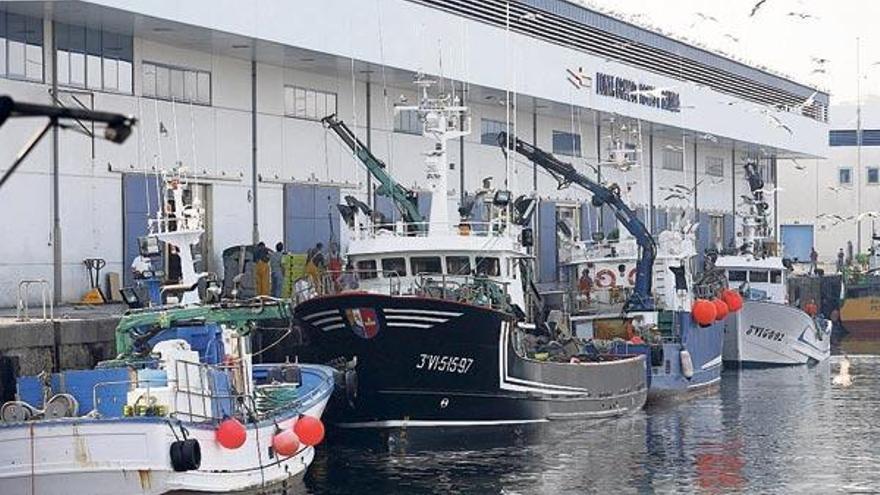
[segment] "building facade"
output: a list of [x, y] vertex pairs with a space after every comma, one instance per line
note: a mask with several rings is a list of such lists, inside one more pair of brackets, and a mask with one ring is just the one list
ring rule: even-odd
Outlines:
[[[610, 212], [589, 207], [587, 193], [572, 188], [559, 190], [552, 178], [519, 159], [508, 162], [493, 141], [499, 130], [510, 129], [600, 180], [617, 184], [655, 232], [683, 211], [700, 222], [700, 247], [734, 243], [740, 197], [747, 189], [742, 167], [747, 160], [757, 161], [772, 188], [778, 158], [811, 159], [826, 152], [828, 94], [562, 0], [479, 1], [399, 0], [309, 2], [208, 0], [134, 2], [97, 0], [2, 3], [0, 92], [21, 100], [92, 108], [134, 115], [140, 120], [131, 138], [121, 147], [92, 136], [88, 127], [58, 132], [57, 139], [45, 139], [0, 192], [4, 231], [11, 234], [2, 247], [0, 305], [15, 305], [17, 280], [42, 277], [52, 283], [58, 301], [77, 301], [89, 286], [83, 258], [104, 257], [108, 270], [126, 275], [149, 212], [157, 208], [155, 172], [177, 166], [185, 166], [207, 211], [208, 233], [201, 252], [207, 270], [221, 272], [221, 253], [228, 247], [262, 240], [270, 245], [283, 240], [295, 252], [341, 236], [335, 206], [344, 195], [354, 195], [391, 214], [387, 201], [368, 197], [370, 182], [363, 167], [318, 120], [331, 112], [347, 122], [404, 185], [419, 191], [427, 140], [418, 135], [418, 121], [394, 106], [417, 101], [413, 78], [422, 73], [437, 80], [438, 91], [455, 92], [471, 108], [473, 132], [450, 151], [448, 207], [454, 212], [462, 193], [478, 188], [487, 177], [519, 194], [535, 194], [581, 237], [618, 228]], [[39, 123], [20, 118], [0, 128], [0, 168], [5, 169]], [[556, 222], [546, 222], [538, 228], [541, 279], [550, 282], [555, 276]], [[685, 199], [669, 196], [674, 184], [694, 189]], [[613, 160], [624, 149], [625, 167]]]
[[786, 242], [787, 256], [808, 261], [809, 246], [815, 246], [821, 260], [827, 263], [834, 263], [840, 249], [844, 250], [846, 257], [862, 252], [867, 253], [875, 233], [880, 234], [880, 144], [880, 98], [867, 98], [860, 107], [854, 103], [835, 104], [831, 111], [830, 129], [824, 143], [827, 147], [824, 160], [811, 160], [781, 161], [779, 170], [782, 205], [779, 211], [781, 233]]

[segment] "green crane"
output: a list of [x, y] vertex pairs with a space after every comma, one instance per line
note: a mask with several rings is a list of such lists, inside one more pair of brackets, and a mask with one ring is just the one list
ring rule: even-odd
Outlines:
[[418, 209], [416, 193], [399, 184], [386, 170], [386, 165], [371, 153], [368, 147], [361, 142], [342, 120], [337, 119], [335, 113], [325, 117], [321, 121], [324, 125], [335, 132], [354, 154], [367, 168], [370, 173], [380, 184], [376, 190], [377, 194], [388, 197], [394, 202], [403, 219], [409, 226], [409, 231], [422, 232], [427, 231], [427, 224]]

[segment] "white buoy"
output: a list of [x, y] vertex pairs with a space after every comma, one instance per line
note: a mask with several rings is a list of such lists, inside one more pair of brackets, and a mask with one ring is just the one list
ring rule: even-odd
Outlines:
[[834, 385], [838, 385], [845, 388], [852, 385], [852, 376], [850, 375], [850, 371], [851, 363], [847, 356], [844, 356], [841, 361], [838, 374], [832, 378], [832, 382]]
[[694, 369], [692, 359], [690, 353], [685, 349], [680, 350], [680, 363], [683, 376], [688, 379], [692, 378], [694, 374]]

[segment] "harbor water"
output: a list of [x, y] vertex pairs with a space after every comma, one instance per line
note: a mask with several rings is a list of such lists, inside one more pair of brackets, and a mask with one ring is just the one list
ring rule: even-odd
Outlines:
[[724, 371], [720, 392], [679, 404], [654, 407], [622, 419], [554, 423], [536, 440], [502, 442], [493, 447], [468, 448], [467, 437], [456, 438], [454, 445], [423, 450], [384, 451], [356, 446], [324, 445], [302, 483], [277, 493], [339, 494], [360, 493], [488, 493], [513, 494], [605, 493], [877, 493], [880, 488], [880, 356], [851, 356], [853, 383], [848, 389], [830, 384], [841, 358], [837, 355], [827, 362], [814, 366]]

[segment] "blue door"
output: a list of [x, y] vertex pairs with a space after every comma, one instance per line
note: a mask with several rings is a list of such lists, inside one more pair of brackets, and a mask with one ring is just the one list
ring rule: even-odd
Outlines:
[[287, 249], [295, 253], [304, 253], [319, 242], [323, 243], [326, 249], [330, 241], [339, 242], [339, 223], [340, 217], [336, 206], [340, 201], [340, 191], [338, 187], [307, 184], [286, 184], [285, 189], [284, 236]]
[[801, 262], [809, 262], [811, 249], [814, 245], [814, 234], [813, 225], [781, 225], [781, 237], [783, 245], [783, 256], [787, 258]]
[[557, 246], [556, 203], [551, 201], [541, 201], [538, 210], [538, 227], [539, 231], [538, 242], [538, 256], [539, 277], [538, 279], [540, 283], [551, 283], [557, 281], [557, 259], [558, 255]]
[[131, 286], [133, 282], [130, 267], [132, 262], [139, 253], [138, 238], [148, 234], [148, 217], [155, 217], [159, 207], [157, 193], [157, 179], [155, 175], [133, 174], [124, 174], [122, 183], [123, 188], [123, 286]]

